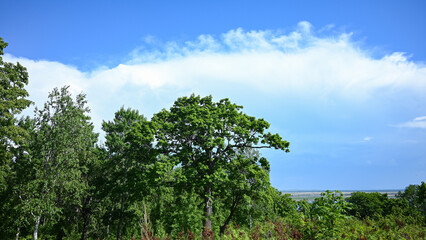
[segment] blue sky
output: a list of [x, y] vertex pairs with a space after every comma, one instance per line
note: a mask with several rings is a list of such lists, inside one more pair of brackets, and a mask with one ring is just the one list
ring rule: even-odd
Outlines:
[[425, 181], [426, 171], [426, 19], [426, 3], [422, 1], [264, 1], [85, 1], [3, 1], [0, 17], [0, 36], [10, 43], [5, 56], [6, 61], [18, 61], [28, 68], [31, 79], [27, 89], [38, 106], [42, 105], [52, 88], [70, 84], [73, 93], [83, 92], [87, 94], [97, 132], [103, 119], [109, 121], [121, 106], [135, 108], [148, 117], [161, 109], [170, 107], [176, 98], [193, 93], [204, 95], [212, 94], [216, 100], [226, 97], [243, 106], [246, 113], [266, 120], [271, 123], [271, 132], [277, 132], [292, 143], [288, 154], [271, 150], [262, 152], [271, 162], [271, 182], [280, 190], [299, 189], [398, 189]]

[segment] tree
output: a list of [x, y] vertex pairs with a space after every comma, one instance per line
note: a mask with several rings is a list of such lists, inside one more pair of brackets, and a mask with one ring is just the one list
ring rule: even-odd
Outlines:
[[42, 221], [50, 224], [50, 228], [58, 238], [62, 238], [65, 234], [70, 235], [74, 233], [72, 222], [80, 216], [83, 199], [87, 196], [88, 184], [87, 179], [89, 163], [93, 161], [94, 145], [97, 140], [97, 135], [93, 131], [93, 126], [88, 115], [89, 110], [86, 106], [85, 94], [78, 94], [74, 102], [66, 86], [60, 89], [55, 88], [49, 95], [49, 99], [41, 110], [36, 109], [35, 119], [28, 118], [22, 122], [22, 126], [27, 128], [30, 133], [30, 137], [27, 142], [20, 147], [22, 154], [16, 160], [16, 168], [29, 167], [20, 172], [20, 178], [25, 179], [21, 185], [17, 185], [15, 190], [21, 201], [21, 209], [27, 211], [21, 213], [32, 217], [34, 226], [33, 239], [37, 239], [40, 225]]
[[16, 199], [11, 197], [13, 187], [17, 179], [13, 167], [17, 152], [17, 148], [28, 136], [25, 130], [17, 125], [16, 115], [29, 106], [32, 102], [26, 99], [29, 95], [24, 87], [28, 84], [28, 74], [26, 68], [19, 64], [4, 62], [2, 57], [4, 53], [3, 51], [8, 45], [0, 36], [0, 219], [2, 219], [0, 226], [0, 235], [6, 237], [14, 231], [17, 231], [16, 236], [19, 236], [19, 227], [15, 223], [21, 218], [15, 204]]
[[218, 102], [214, 102], [211, 96], [201, 98], [200, 96], [190, 95], [192, 96], [179, 98], [169, 110], [164, 110], [154, 115], [153, 120], [158, 129], [156, 136], [158, 141], [157, 146], [164, 154], [169, 154], [182, 168], [182, 173], [185, 179], [182, 183], [194, 189], [203, 201], [205, 218], [204, 223], [205, 229], [212, 229], [211, 219], [214, 199], [219, 195], [223, 181], [227, 178], [232, 165], [236, 163], [242, 149], [276, 148], [288, 152], [289, 142], [285, 141], [277, 134], [265, 133], [270, 124], [264, 120], [246, 115], [241, 111], [242, 107], [232, 103], [227, 99], [223, 99]]
[[333, 238], [337, 228], [336, 224], [339, 220], [347, 218], [346, 214], [349, 209], [349, 203], [344, 200], [343, 195], [340, 191], [333, 192], [329, 190], [325, 192], [321, 193], [321, 197], [315, 199], [312, 205], [310, 214], [313, 219], [317, 220], [317, 224], [320, 229], [321, 234], [325, 235], [319, 235], [323, 238]]
[[14, 117], [30, 105], [32, 102], [26, 99], [29, 95], [27, 91], [23, 88], [28, 84], [28, 74], [26, 68], [18, 63], [16, 64], [4, 62], [2, 57], [4, 48], [6, 48], [8, 44], [0, 37], [0, 191], [4, 190], [5, 185], [5, 177], [9, 175], [10, 167], [13, 158], [12, 149], [22, 141], [27, 136], [25, 131], [16, 124], [18, 120]]
[[276, 193], [274, 201], [274, 210], [278, 216], [283, 217], [289, 216], [291, 217], [297, 215], [298, 215], [297, 206], [298, 205], [296, 201], [291, 198], [291, 194], [284, 194], [276, 189]]
[[108, 159], [105, 165], [105, 172], [109, 175], [106, 181], [110, 195], [113, 201], [119, 202], [119, 207], [118, 214], [115, 216], [118, 220], [117, 233], [117, 239], [121, 238], [123, 225], [129, 205], [141, 196], [143, 189], [141, 185], [146, 167], [152, 157], [153, 149], [152, 145], [153, 141], [153, 135], [151, 131], [150, 123], [136, 110], [122, 108], [115, 113], [115, 117], [113, 121], [103, 122], [102, 128], [106, 133], [106, 140], [105, 144], [108, 152]]
[[414, 184], [416, 185], [410, 185], [406, 187], [404, 192], [399, 192], [397, 196], [399, 198], [400, 198], [404, 199], [408, 201], [410, 207], [421, 213], [422, 216], [423, 214], [423, 220], [426, 221], [426, 183], [422, 181], [420, 185]]
[[224, 222], [220, 225], [220, 234], [222, 235], [230, 221], [237, 215], [241, 205], [246, 205], [244, 210], [240, 216], [238, 224], [246, 222], [248, 214], [250, 223], [252, 205], [267, 194], [267, 188], [270, 187], [269, 174], [269, 163], [265, 158], [261, 157], [259, 151], [249, 148], [247, 148], [237, 152], [237, 157], [232, 160], [233, 164], [228, 164], [224, 170], [226, 174], [225, 178], [222, 180], [223, 184], [221, 189], [219, 189], [223, 204], [226, 208], [221, 211], [226, 214]]
[[352, 193], [350, 197], [345, 200], [351, 203], [352, 209], [348, 212], [352, 215], [357, 216], [361, 218], [372, 217], [375, 215], [382, 216], [385, 212], [386, 203], [388, 199], [387, 194], [381, 194], [377, 192], [370, 193], [360, 192], [356, 192]]

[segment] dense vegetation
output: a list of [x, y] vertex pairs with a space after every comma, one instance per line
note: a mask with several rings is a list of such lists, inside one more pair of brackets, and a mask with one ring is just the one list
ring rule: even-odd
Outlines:
[[0, 235], [2, 239], [235, 239], [322, 239], [339, 238], [362, 239], [418, 239], [425, 238], [426, 202], [426, 184], [410, 185], [393, 200], [378, 193], [357, 192], [345, 200], [339, 192], [328, 191], [311, 203], [304, 201], [294, 201], [271, 186], [269, 180], [270, 165], [257, 149], [272, 148], [288, 152], [290, 144], [278, 135], [266, 132], [270, 123], [242, 113], [242, 108], [225, 98], [215, 103], [211, 97], [192, 96], [179, 98], [169, 110], [164, 109], [148, 120], [136, 110], [122, 108], [117, 111], [112, 121], [104, 121], [102, 125], [106, 140], [102, 146], [98, 144], [98, 134], [94, 132], [84, 93], [73, 98], [67, 88], [53, 89], [42, 109], [35, 109], [34, 116], [17, 119], [17, 115], [31, 104], [25, 86], [28, 82], [28, 75], [23, 65], [3, 62], [1, 57], [7, 44], [0, 38]]

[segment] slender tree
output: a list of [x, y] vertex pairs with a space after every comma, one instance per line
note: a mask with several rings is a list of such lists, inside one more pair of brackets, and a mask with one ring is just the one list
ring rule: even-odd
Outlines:
[[38, 238], [39, 229], [41, 222], [49, 223], [50, 229], [57, 229], [53, 231], [59, 238], [74, 231], [70, 223], [80, 216], [82, 200], [87, 197], [88, 184], [86, 180], [89, 165], [93, 158], [94, 145], [97, 140], [97, 135], [93, 131], [93, 126], [88, 115], [89, 110], [86, 106], [85, 95], [79, 94], [74, 101], [66, 86], [60, 89], [55, 88], [49, 95], [49, 99], [41, 110], [36, 109], [35, 119], [26, 119], [22, 124], [30, 133], [31, 137], [26, 144], [22, 144], [22, 152], [27, 153], [16, 159], [17, 167], [31, 166], [21, 173], [20, 178], [26, 180], [16, 189], [21, 200], [22, 209], [27, 209], [22, 213], [32, 216], [33, 222], [33, 240]]

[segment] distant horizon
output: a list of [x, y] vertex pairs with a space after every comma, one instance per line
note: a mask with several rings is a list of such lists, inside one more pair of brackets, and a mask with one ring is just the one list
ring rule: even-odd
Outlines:
[[363, 192], [384, 192], [388, 191], [390, 192], [403, 191], [406, 189], [369, 189], [371, 190], [365, 189], [336, 189], [332, 190], [334, 189], [317, 190], [313, 189], [315, 190], [280, 190], [280, 192], [324, 192], [328, 190], [333, 191], [350, 192], [354, 192], [358, 191]]

